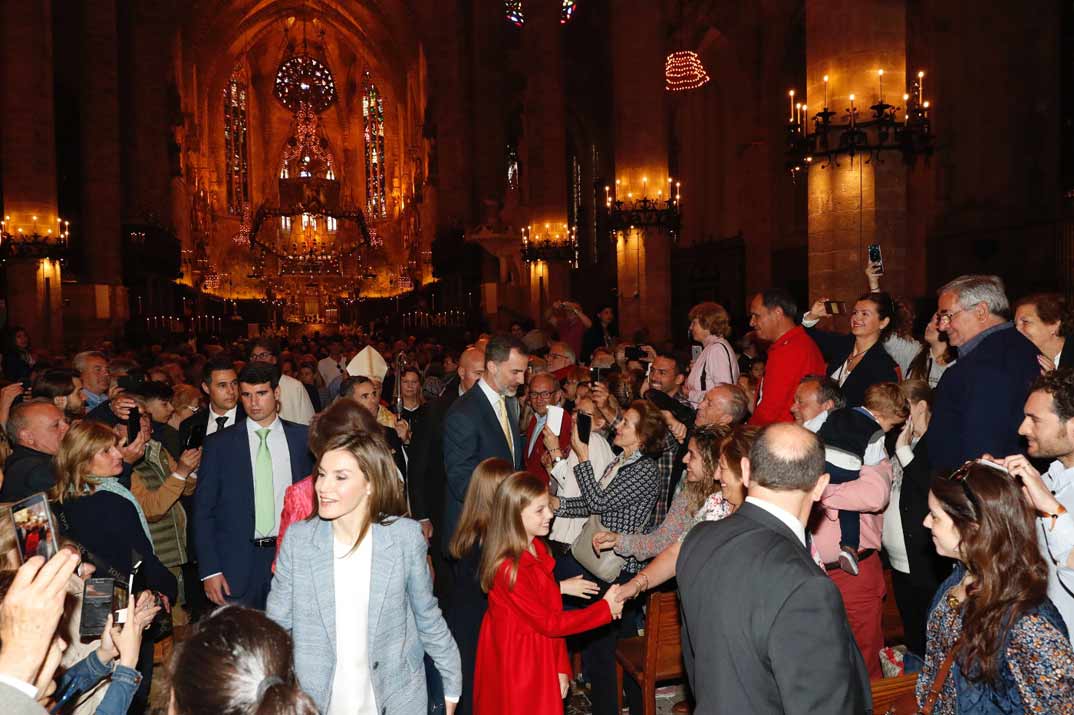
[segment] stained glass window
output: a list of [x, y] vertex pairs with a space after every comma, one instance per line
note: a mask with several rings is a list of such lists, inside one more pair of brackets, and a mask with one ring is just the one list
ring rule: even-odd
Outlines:
[[362, 101], [364, 125], [367, 212], [371, 218], [385, 218], [387, 214], [384, 158], [385, 146], [383, 100], [368, 70], [365, 74], [365, 88]]
[[[507, 21], [518, 27], [523, 27], [525, 20], [523, 8], [523, 0], [505, 0], [505, 14]], [[574, 14], [576, 7], [576, 0], [562, 0], [561, 7], [560, 23], [565, 24], [570, 21]]]
[[248, 154], [248, 88], [242, 67], [236, 67], [231, 76], [224, 91], [224, 121], [227, 198], [228, 212], [233, 215], [241, 215], [249, 199]]

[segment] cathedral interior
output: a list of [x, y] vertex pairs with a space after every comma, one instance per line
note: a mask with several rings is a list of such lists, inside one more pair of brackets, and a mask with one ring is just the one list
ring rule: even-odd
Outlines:
[[201, 330], [238, 337], [257, 327], [318, 332], [378, 320], [423, 328], [505, 327], [515, 320], [538, 319], [558, 300], [615, 306], [624, 336], [645, 329], [655, 341], [685, 333], [687, 308], [700, 300], [718, 300], [742, 323], [749, 293], [771, 285], [787, 287], [803, 302], [825, 295], [849, 300], [862, 291], [868, 246], [882, 247], [887, 291], [922, 302], [954, 274], [1002, 273], [1013, 296], [1044, 289], [1070, 292], [1074, 244], [1074, 91], [1074, 6], [1058, 2], [972, 4], [967, 0], [215, 0], [1, 0], [0, 165], [3, 319], [25, 326], [36, 345], [70, 350], [105, 339], [159, 337]]

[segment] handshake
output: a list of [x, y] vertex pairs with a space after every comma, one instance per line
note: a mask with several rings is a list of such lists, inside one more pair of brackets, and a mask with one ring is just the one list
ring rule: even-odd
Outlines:
[[628, 599], [621, 593], [622, 588], [618, 583], [611, 586], [605, 594], [603, 598], [608, 604], [613, 620], [621, 618], [624, 602]]
[[[571, 596], [586, 600], [599, 592], [599, 587], [595, 582], [586, 580], [583, 576], [579, 575], [559, 582], [561, 594]], [[623, 587], [617, 584], [611, 586], [603, 596], [603, 600], [607, 601], [611, 612], [612, 618], [617, 619], [621, 617], [624, 602], [629, 599], [623, 592]]]

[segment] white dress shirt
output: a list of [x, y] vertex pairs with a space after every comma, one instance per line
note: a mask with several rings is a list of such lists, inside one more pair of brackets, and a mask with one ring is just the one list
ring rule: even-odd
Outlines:
[[373, 548], [373, 533], [368, 533], [356, 548], [333, 539], [336, 642], [335, 664], [329, 705], [326, 715], [378, 715], [372, 681], [368, 650], [369, 638], [369, 603]]
[[[279, 532], [280, 519], [286, 490], [292, 483], [291, 464], [289, 448], [281, 420], [278, 416], [268, 428], [270, 432], [266, 440], [272, 460], [275, 508], [274, 509], [274, 523], [269, 533], [261, 534], [254, 534], [252, 538], [261, 538], [277, 536]], [[250, 455], [250, 462], [252, 469], [256, 467], [257, 454], [260, 447], [260, 439], [256, 432], [262, 427], [252, 419], [246, 419], [248, 432]]]
[[312, 402], [304, 385], [293, 377], [281, 374], [279, 384], [280, 392], [279, 415], [285, 420], [309, 426], [315, 413]]
[[786, 510], [771, 503], [751, 496], [747, 496], [745, 501], [752, 504], [774, 516], [787, 526], [795, 535], [804, 547], [806, 546], [805, 529], [801, 521], [795, 516]]
[[1053, 526], [1051, 517], [1037, 517], [1038, 545], [1049, 567], [1048, 595], [1067, 623], [1074, 623], [1074, 570], [1065, 565], [1074, 545], [1074, 468], [1068, 469], [1058, 460], [1051, 464], [1049, 470], [1041, 475], [1042, 481], [1055, 497], [1069, 511], [1058, 516]]
[[206, 436], [210, 435], [218, 431], [217, 419], [225, 416], [227, 420], [224, 425], [225, 429], [236, 424], [238, 406], [237, 405], [226, 412], [222, 414], [217, 414], [210, 404], [208, 411], [208, 421], [206, 427]]

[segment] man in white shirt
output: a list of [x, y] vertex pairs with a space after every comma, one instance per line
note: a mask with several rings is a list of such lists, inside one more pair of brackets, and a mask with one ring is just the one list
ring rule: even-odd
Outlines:
[[822, 426], [829, 412], [846, 406], [845, 400], [837, 383], [826, 375], [808, 375], [803, 377], [796, 391], [790, 410], [795, 422], [814, 433]]
[[1020, 477], [1027, 498], [1037, 514], [1038, 545], [1049, 567], [1048, 595], [1068, 623], [1074, 623], [1074, 517], [1068, 509], [1074, 509], [1074, 369], [1064, 368], [1044, 373], [1034, 384], [1024, 407], [1025, 417], [1018, 432], [1027, 439], [1029, 457], [1054, 459], [1046, 473], [1040, 474], [1024, 455], [1012, 455], [998, 461], [1006, 467], [1012, 476]]
[[[308, 426], [312, 420], [315, 413], [313, 404], [305, 387], [301, 382], [290, 376], [281, 374], [279, 378], [279, 414], [282, 419], [292, 422]], [[275, 341], [263, 338], [256, 341], [251, 348], [250, 362], [262, 362], [276, 366], [278, 358], [278, 347]]]
[[318, 363], [318, 370], [323, 380], [325, 385], [329, 385], [334, 380], [341, 375], [346, 378], [346, 361], [343, 355], [342, 348], [342, 341], [337, 337], [332, 337], [329, 342], [329, 353], [327, 357], [321, 359]]

